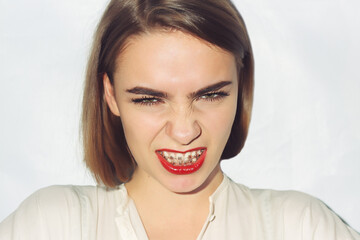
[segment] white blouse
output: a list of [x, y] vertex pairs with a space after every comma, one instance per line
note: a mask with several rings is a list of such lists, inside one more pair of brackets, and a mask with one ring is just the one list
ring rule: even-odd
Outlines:
[[[209, 214], [197, 239], [209, 239], [284, 240], [308, 240], [312, 239], [323, 240], [360, 240], [360, 235], [341, 221], [339, 217], [330, 210], [320, 201], [306, 194], [293, 191], [253, 190], [234, 182], [225, 176], [220, 186], [209, 198], [210, 204]], [[54, 186], [42, 189], [36, 192], [23, 202], [20, 207], [0, 224], [0, 240], [34, 239], [38, 240], [59, 239], [108, 240], [117, 239], [130, 240], [141, 239], [148, 239], [140, 218], [133, 201], [128, 195], [124, 185], [120, 185], [117, 189], [108, 189], [103, 187], [85, 186]]]

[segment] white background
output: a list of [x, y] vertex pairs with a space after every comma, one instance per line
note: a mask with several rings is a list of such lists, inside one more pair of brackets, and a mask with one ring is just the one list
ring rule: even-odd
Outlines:
[[[360, 231], [360, 75], [359, 71], [360, 41], [360, 19], [356, 14], [360, 8], [360, 2], [356, 0], [271, 0], [237, 0], [236, 4], [246, 21], [254, 49], [256, 64], [256, 84], [253, 117], [248, 140], [243, 152], [234, 159], [223, 163], [223, 170], [235, 180], [254, 188], [293, 189], [309, 193], [321, 199], [331, 207], [355, 229]], [[86, 62], [92, 34], [107, 1], [91, 0], [32, 0], [0, 0], [0, 208], [0, 221], [13, 211], [29, 194], [42, 187], [55, 184], [94, 184], [83, 164], [79, 136], [79, 122], [82, 88]]]

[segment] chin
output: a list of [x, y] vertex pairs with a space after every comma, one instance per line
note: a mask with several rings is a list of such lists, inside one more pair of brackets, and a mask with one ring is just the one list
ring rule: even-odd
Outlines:
[[177, 176], [175, 180], [165, 183], [168, 186], [166, 186], [170, 191], [181, 194], [188, 194], [193, 193], [198, 191], [198, 190], [203, 184], [202, 185], [203, 182], [199, 179], [192, 178], [188, 176]]
[[212, 181], [215, 176], [218, 172], [219, 172], [220, 168], [216, 166], [214, 170], [207, 173], [201, 172], [203, 171], [198, 171], [198, 172], [186, 175], [172, 175], [170, 180], [166, 180], [163, 184], [166, 188], [175, 193], [184, 194], [191, 194], [199, 192], [207, 187]]

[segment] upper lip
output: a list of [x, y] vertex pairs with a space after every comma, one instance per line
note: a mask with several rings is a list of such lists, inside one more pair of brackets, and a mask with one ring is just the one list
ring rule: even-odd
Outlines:
[[169, 149], [159, 149], [155, 151], [157, 152], [164, 151], [169, 152], [180, 153], [185, 154], [183, 153], [189, 152], [201, 150], [205, 150], [207, 148], [205, 147], [196, 147], [198, 148], [189, 149], [191, 150], [181, 151]]

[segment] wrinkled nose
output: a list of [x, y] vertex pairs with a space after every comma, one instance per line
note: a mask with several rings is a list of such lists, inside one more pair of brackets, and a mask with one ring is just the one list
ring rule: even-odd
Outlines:
[[168, 122], [166, 128], [166, 134], [172, 138], [173, 140], [182, 145], [188, 145], [190, 144], [200, 136], [202, 131], [200, 126], [199, 124], [194, 117], [189, 114], [180, 111], [180, 112], [173, 114], [171, 118]]

